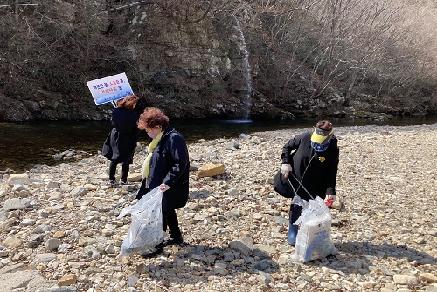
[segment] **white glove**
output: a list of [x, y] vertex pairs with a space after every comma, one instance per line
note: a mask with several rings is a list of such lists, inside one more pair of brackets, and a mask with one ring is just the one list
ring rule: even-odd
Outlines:
[[293, 171], [292, 170], [292, 168], [290, 164], [281, 164], [281, 173], [284, 178], [288, 178], [289, 172]]

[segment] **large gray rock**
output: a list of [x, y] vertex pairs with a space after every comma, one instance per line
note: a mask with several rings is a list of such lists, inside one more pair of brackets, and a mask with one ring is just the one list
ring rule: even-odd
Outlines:
[[252, 252], [253, 248], [253, 239], [249, 237], [244, 237], [244, 238], [237, 240], [231, 241], [229, 244], [230, 248], [236, 250], [245, 255], [249, 255]]
[[7, 195], [10, 191], [11, 190], [9, 186], [10, 185], [3, 184], [1, 185], [0, 186], [0, 198], [2, 198]]
[[277, 269], [278, 264], [271, 260], [267, 259], [263, 259], [263, 260], [257, 262], [254, 266], [254, 268], [260, 271], [270, 271], [275, 269], [276, 267]]
[[233, 140], [226, 145], [226, 149], [231, 150], [236, 150], [240, 149], [240, 143], [239, 145], [238, 141]]
[[420, 278], [423, 282], [424, 281], [428, 283], [437, 283], [437, 276], [433, 275], [435, 274], [429, 273], [422, 273], [420, 274]]
[[3, 245], [11, 249], [14, 249], [20, 247], [22, 244], [22, 240], [16, 236], [8, 236], [10, 237], [6, 237], [3, 241]]
[[397, 274], [399, 275], [394, 275], [393, 278], [394, 283], [399, 284], [413, 285], [417, 283], [417, 279], [415, 276], [405, 275]]
[[61, 243], [61, 241], [59, 239], [55, 238], [51, 238], [47, 240], [45, 245], [47, 250], [52, 251], [57, 250]]
[[39, 246], [42, 242], [44, 238], [44, 235], [42, 234], [32, 234], [28, 240], [28, 246], [31, 248], [35, 248]]
[[11, 185], [26, 185], [31, 183], [31, 181], [28, 174], [26, 173], [22, 173], [24, 174], [10, 174], [8, 181], [8, 184]]
[[47, 183], [46, 188], [49, 189], [53, 189], [60, 188], [60, 184], [59, 182], [51, 181]]
[[32, 270], [20, 270], [24, 267], [15, 265], [11, 267], [7, 267], [0, 269], [0, 276], [1, 290], [2, 292], [23, 291], [36, 291], [40, 289], [44, 289], [53, 286], [53, 282], [47, 280], [43, 277], [36, 271]]
[[50, 253], [45, 253], [43, 254], [38, 254], [35, 256], [35, 260], [36, 258], [37, 262], [40, 262], [45, 263], [50, 262], [56, 259], [57, 258], [56, 254]]
[[35, 220], [34, 219], [26, 218], [24, 219], [20, 222], [21, 227], [22, 226], [31, 226], [35, 224]]
[[18, 210], [25, 209], [28, 205], [29, 207], [29, 201], [24, 199], [16, 198], [12, 198], [7, 200], [3, 203], [3, 209], [6, 211], [14, 210]]
[[262, 271], [259, 271], [260, 278], [260, 282], [265, 285], [267, 285], [273, 281], [273, 277], [269, 274]]
[[62, 286], [64, 287], [59, 287], [45, 288], [36, 290], [36, 292], [75, 292], [78, 290], [74, 287], [70, 286]]
[[73, 197], [80, 196], [85, 196], [83, 195], [87, 194], [88, 190], [85, 188], [81, 187], [77, 187], [73, 189], [70, 193]]

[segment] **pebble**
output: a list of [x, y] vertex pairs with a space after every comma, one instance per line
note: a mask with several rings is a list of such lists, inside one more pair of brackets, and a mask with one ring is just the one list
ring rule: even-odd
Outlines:
[[75, 284], [77, 281], [77, 276], [74, 274], [69, 274], [62, 276], [58, 281], [58, 285], [61, 286], [69, 286]]
[[[334, 221], [331, 231], [338, 252], [336, 256], [306, 264], [294, 263], [294, 248], [286, 243], [289, 201], [276, 194], [271, 183], [274, 174], [278, 171], [282, 146], [294, 135], [301, 133], [304, 129], [292, 129], [255, 133], [231, 139], [202, 140], [189, 144], [189, 152], [198, 168], [193, 168], [190, 177], [190, 200], [184, 208], [177, 210], [178, 218], [187, 245], [179, 247], [165, 247], [163, 255], [150, 259], [144, 259], [139, 256], [120, 257], [118, 253], [131, 221], [128, 216], [121, 220], [116, 219], [121, 209], [131, 204], [138, 186], [139, 174], [145, 155], [143, 146], [135, 156], [130, 176], [131, 186], [108, 188], [106, 184], [107, 160], [98, 156], [88, 157], [76, 162], [36, 167], [27, 173], [5, 178], [0, 183], [0, 280], [7, 275], [18, 275], [27, 267], [34, 267], [49, 285], [40, 291], [280, 291], [298, 290], [303, 291], [401, 291], [413, 287], [418, 291], [435, 291], [436, 280], [435, 267], [436, 261], [437, 231], [433, 219], [437, 207], [435, 179], [437, 175], [435, 146], [437, 142], [437, 124], [399, 127], [387, 126], [335, 127], [335, 133], [339, 137], [340, 159], [337, 180], [337, 203], [331, 213]], [[205, 178], [197, 173], [203, 165], [220, 165], [220, 174]], [[19, 289], [33, 291], [30, 282]]]
[[35, 259], [39, 262], [45, 263], [50, 262], [56, 259], [58, 257], [54, 254], [50, 253], [46, 253], [44, 254], [37, 254], [35, 257]]
[[430, 273], [422, 273], [420, 274], [420, 278], [423, 282], [424, 281], [428, 283], [437, 283], [437, 278], [434, 274]]
[[62, 242], [58, 239], [56, 238], [52, 238], [48, 240], [47, 240], [45, 244], [47, 250], [51, 251], [56, 250], [57, 250], [61, 243]]
[[417, 280], [418, 279], [414, 276], [406, 275], [394, 275], [393, 278], [394, 283], [399, 284], [403, 284], [412, 285], [416, 284]]

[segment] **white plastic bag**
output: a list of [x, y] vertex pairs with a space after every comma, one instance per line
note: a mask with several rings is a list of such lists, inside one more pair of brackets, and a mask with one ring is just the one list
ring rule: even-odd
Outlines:
[[303, 207], [302, 214], [298, 219], [295, 224], [299, 225], [299, 230], [296, 238], [295, 251], [295, 260], [302, 262], [306, 262], [326, 257], [326, 256], [338, 253], [332, 242], [330, 234], [331, 224], [331, 216], [328, 208], [320, 197], [316, 197], [316, 200], [310, 200], [308, 204], [299, 204], [300, 202], [296, 202]]
[[162, 191], [157, 187], [146, 194], [134, 205], [124, 208], [118, 217], [119, 219], [128, 214], [131, 214], [132, 220], [127, 236], [123, 241], [121, 248], [120, 255], [125, 256], [134, 253], [143, 253], [153, 251], [154, 247], [163, 241], [164, 234], [163, 231], [162, 206]]

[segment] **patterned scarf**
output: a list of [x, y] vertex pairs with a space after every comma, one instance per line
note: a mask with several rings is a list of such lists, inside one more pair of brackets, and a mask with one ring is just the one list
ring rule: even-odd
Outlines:
[[153, 153], [160, 141], [163, 135], [163, 132], [161, 132], [149, 143], [148, 148], [148, 154], [142, 165], [142, 178], [148, 178], [150, 174], [150, 164]]
[[327, 151], [325, 150], [329, 147], [330, 143], [330, 139], [321, 144], [320, 143], [312, 142], [311, 143], [311, 147], [317, 152], [322, 152]]

